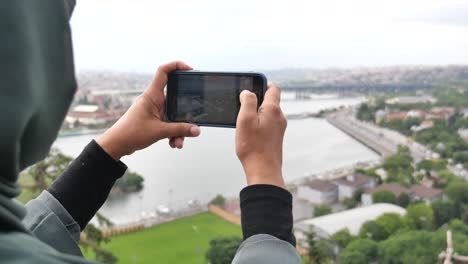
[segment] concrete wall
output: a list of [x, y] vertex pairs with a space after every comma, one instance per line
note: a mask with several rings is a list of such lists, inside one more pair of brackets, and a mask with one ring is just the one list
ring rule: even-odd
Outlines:
[[375, 185], [375, 181], [372, 180], [361, 186], [354, 187], [340, 184], [339, 186], [338, 184], [339, 198], [341, 200], [347, 198], [351, 198], [354, 196], [355, 192], [359, 190], [370, 189], [374, 188], [376, 184]]
[[240, 225], [241, 224], [241, 220], [240, 217], [229, 212], [228, 212], [221, 208], [215, 205], [211, 204], [210, 204], [208, 209], [209, 209], [210, 212], [234, 224]]
[[339, 197], [340, 200], [342, 200], [346, 198], [352, 198], [354, 194], [355, 190], [356, 189], [350, 186], [342, 185], [338, 185]]
[[367, 193], [363, 193], [361, 197], [361, 200], [362, 206], [368, 206], [372, 204], [373, 203], [372, 199], [372, 195]]
[[311, 188], [307, 186], [299, 186], [297, 192], [298, 198], [303, 199], [315, 204], [324, 204], [331, 203], [335, 201], [336, 201], [338, 194], [337, 189], [331, 190], [333, 191], [319, 191]]

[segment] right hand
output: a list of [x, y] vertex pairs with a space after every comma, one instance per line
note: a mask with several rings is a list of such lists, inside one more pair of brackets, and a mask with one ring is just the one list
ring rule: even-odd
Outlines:
[[287, 125], [287, 121], [280, 107], [280, 90], [277, 86], [269, 84], [263, 102], [257, 112], [257, 98], [255, 94], [248, 91], [243, 91], [240, 96], [241, 107], [237, 118], [236, 141], [236, 153], [243, 166], [247, 179], [248, 185], [261, 184], [267, 184], [274, 185], [285, 188], [285, 184], [282, 175], [282, 156], [283, 138]]

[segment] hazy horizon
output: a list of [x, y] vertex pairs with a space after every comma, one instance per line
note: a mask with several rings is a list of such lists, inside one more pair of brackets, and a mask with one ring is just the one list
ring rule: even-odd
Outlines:
[[[331, 71], [335, 70], [342, 71], [362, 69], [369, 69], [376, 70], [381, 69], [400, 68], [404, 69], [415, 68], [432, 68], [441, 67], [445, 68], [454, 67], [468, 67], [468, 63], [466, 64], [430, 64], [426, 65], [410, 64], [379, 65], [373, 66], [372, 65], [366, 66], [332, 67], [334, 66], [326, 67], [284, 67], [273, 69], [254, 69], [255, 71], [264, 72], [298, 71], [307, 70], [320, 72], [321, 71]], [[95, 69], [89, 68], [87, 69], [77, 69], [77, 73], [98, 72], [123, 73], [148, 74], [152, 75], [155, 71], [147, 71], [129, 70], [121, 69], [103, 68]], [[227, 71], [236, 71], [234, 69]]]
[[197, 69], [212, 70], [254, 70], [303, 69], [356, 68], [406, 66], [427, 66], [468, 65], [468, 2], [459, 0], [406, 1], [402, 0], [388, 1], [357, 0], [351, 1], [282, 1], [273, 3], [266, 1], [245, 1], [225, 2], [204, 0], [195, 2], [189, 1], [165, 2], [146, 0], [103, 0], [99, 1], [83, 0], [78, 2], [72, 20], [72, 28], [77, 71], [98, 70], [151, 73], [162, 63], [176, 59], [184, 60]]

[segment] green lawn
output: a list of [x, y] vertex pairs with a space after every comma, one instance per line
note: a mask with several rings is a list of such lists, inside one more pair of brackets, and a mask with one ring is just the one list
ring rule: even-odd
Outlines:
[[119, 263], [207, 263], [205, 259], [205, 254], [209, 246], [209, 241], [214, 238], [220, 236], [237, 236], [241, 237], [241, 230], [240, 226], [232, 224], [210, 213], [203, 213], [190, 217], [181, 219], [165, 224], [137, 232], [115, 237], [105, 247], [111, 250], [119, 259]]

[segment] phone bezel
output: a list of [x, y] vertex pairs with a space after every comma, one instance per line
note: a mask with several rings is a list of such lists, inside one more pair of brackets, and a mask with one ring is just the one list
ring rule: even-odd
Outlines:
[[[181, 75], [210, 75], [233, 76], [244, 76], [253, 77], [254, 82], [253, 87], [260, 86], [262, 90], [258, 97], [258, 106], [260, 106], [263, 101], [264, 95], [266, 91], [267, 87], [267, 80], [264, 74], [256, 72], [228, 72], [206, 71], [197, 71], [193, 70], [189, 71], [181, 71], [180, 70], [171, 72], [168, 76], [168, 80], [166, 90], [166, 102], [165, 117], [166, 121], [171, 122], [187, 122], [189, 121], [176, 121], [172, 119], [174, 109], [177, 109], [176, 101], [177, 97], [177, 77]], [[189, 122], [200, 126], [218, 127], [231, 128], [235, 128], [237, 124], [217, 124], [209, 123]], [[238, 97], [238, 104], [240, 107], [240, 102]]]

